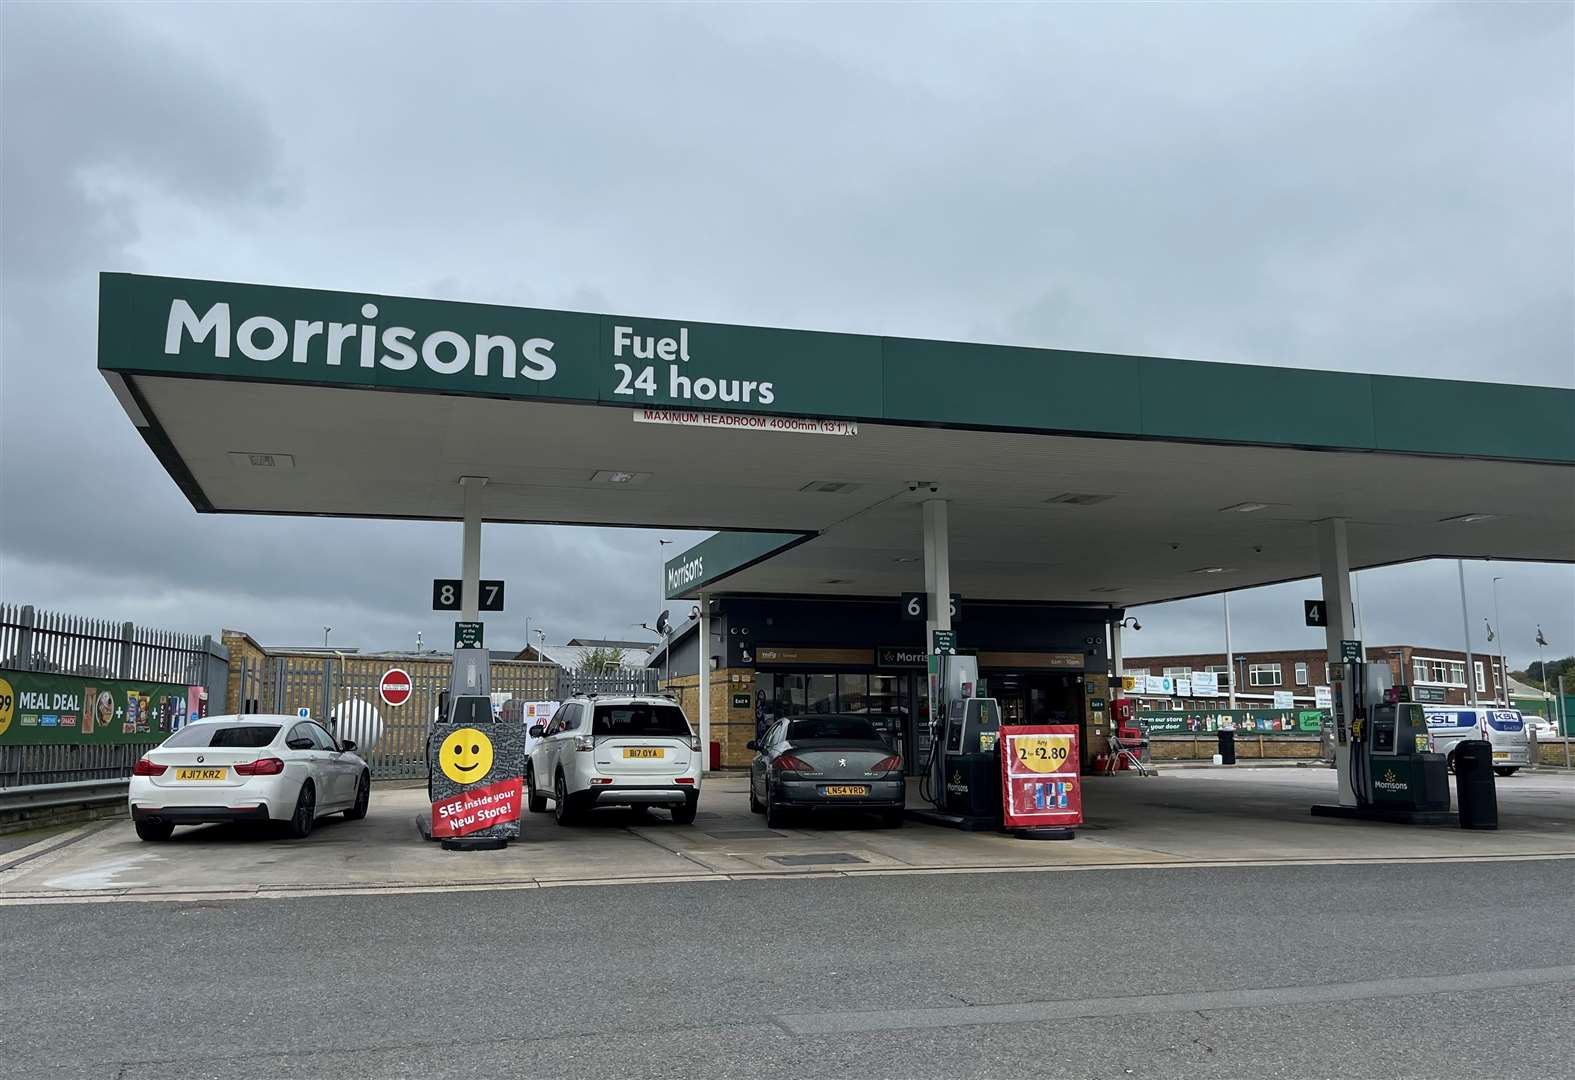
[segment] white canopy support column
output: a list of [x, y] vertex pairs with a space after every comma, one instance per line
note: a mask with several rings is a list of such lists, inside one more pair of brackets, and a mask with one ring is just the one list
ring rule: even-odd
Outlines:
[[482, 493], [487, 481], [486, 477], [466, 476], [460, 478], [463, 494], [462, 571], [461, 621], [474, 622], [479, 618], [479, 586], [482, 512]]
[[710, 763], [711, 728], [711, 693], [712, 647], [708, 598], [703, 592], [699, 598], [699, 634], [698, 665], [699, 731], [701, 746], [701, 773], [709, 771]]
[[1111, 622], [1109, 626], [1110, 654], [1112, 675], [1116, 685], [1112, 689], [1119, 689], [1121, 678], [1123, 674], [1123, 624], [1119, 622]]
[[923, 533], [927, 603], [928, 608], [925, 647], [926, 653], [932, 648], [934, 630], [951, 630], [950, 595], [948, 505], [945, 499], [928, 499], [923, 504]]
[[[1346, 520], [1332, 517], [1317, 522], [1322, 589], [1326, 616], [1326, 645], [1328, 662], [1331, 672], [1342, 671], [1341, 641], [1356, 639], [1347, 539]], [[1342, 683], [1342, 691], [1336, 698], [1336, 734], [1334, 750], [1340, 805], [1355, 806], [1357, 801], [1350, 784], [1350, 750], [1348, 733], [1353, 704], [1353, 687]]]

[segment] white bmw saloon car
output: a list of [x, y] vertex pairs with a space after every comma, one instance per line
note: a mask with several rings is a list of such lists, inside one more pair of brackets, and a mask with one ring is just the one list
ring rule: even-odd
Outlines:
[[211, 717], [187, 724], [135, 763], [129, 787], [129, 808], [139, 838], [149, 841], [167, 840], [176, 825], [235, 821], [284, 822], [290, 837], [301, 838], [310, 833], [317, 817], [341, 811], [350, 819], [364, 818], [369, 803], [370, 772], [350, 740], [340, 742], [316, 722], [295, 716], [255, 714]]

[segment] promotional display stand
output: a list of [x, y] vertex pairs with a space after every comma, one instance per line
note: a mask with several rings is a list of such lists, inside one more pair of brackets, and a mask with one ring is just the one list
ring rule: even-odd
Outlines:
[[523, 793], [523, 771], [526, 734], [521, 724], [440, 722], [433, 725], [429, 747], [431, 814], [418, 816], [417, 824], [424, 838], [441, 842], [446, 850], [498, 849], [519, 836]]
[[1025, 839], [1074, 839], [1075, 827], [1083, 823], [1080, 788], [1078, 730], [1076, 725], [1005, 726], [1001, 730], [1001, 781], [1004, 830]]

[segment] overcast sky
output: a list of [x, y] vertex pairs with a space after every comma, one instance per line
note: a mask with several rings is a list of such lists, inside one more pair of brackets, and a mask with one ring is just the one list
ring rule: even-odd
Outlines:
[[[387, 586], [457, 573], [458, 525], [197, 516], [150, 454], [94, 369], [97, 273], [117, 270], [539, 306], [1350, 370], [1575, 386], [1575, 38], [1570, 5], [771, 6], [39, 5], [0, 5], [3, 315], [0, 361], [0, 600], [202, 632], [238, 627], [271, 644], [332, 641], [373, 649], [444, 641], [447, 623]], [[635, 637], [658, 605], [658, 535], [640, 531], [487, 526], [483, 572], [510, 581], [509, 614], [489, 623], [489, 646], [522, 644], [528, 615], [550, 635]], [[1459, 646], [1462, 634], [1453, 562], [1368, 572], [1359, 581], [1367, 641]], [[1539, 621], [1560, 656], [1575, 649], [1575, 568], [1469, 565], [1477, 647], [1495, 574], [1514, 668], [1524, 665]], [[1241, 594], [1232, 602], [1237, 649], [1319, 643], [1300, 623], [1305, 583]], [[1221, 646], [1218, 598], [1147, 609], [1128, 654]]]

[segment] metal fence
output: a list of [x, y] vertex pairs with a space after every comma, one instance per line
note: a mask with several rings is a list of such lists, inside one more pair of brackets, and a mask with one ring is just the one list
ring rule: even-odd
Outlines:
[[[327, 724], [338, 738], [353, 740], [377, 779], [418, 778], [427, 776], [426, 739], [450, 680], [447, 661], [422, 660], [414, 663], [409, 657], [326, 655], [275, 655], [259, 661], [245, 656], [238, 661], [238, 708], [244, 712], [293, 714], [304, 708]], [[558, 700], [562, 669], [548, 662], [492, 661], [491, 686], [495, 697], [504, 694], [525, 701]], [[401, 667], [411, 677], [411, 696], [398, 706], [388, 706], [380, 694], [380, 682], [390, 667]]]
[[18, 670], [210, 686], [210, 661], [224, 656], [211, 637], [137, 626], [131, 622], [119, 622], [38, 610], [30, 605], [0, 604], [0, 666]]
[[606, 695], [635, 695], [657, 693], [660, 687], [660, 671], [655, 668], [640, 667], [593, 671], [582, 669], [560, 669], [555, 700], [562, 700], [579, 693], [594, 693]]
[[128, 776], [137, 759], [157, 745], [156, 740], [142, 743], [73, 745], [65, 744], [19, 746], [0, 746], [0, 789], [27, 785], [124, 778]]
[[[212, 637], [139, 626], [135, 624], [39, 610], [30, 605], [0, 603], [0, 667], [45, 674], [77, 675], [98, 679], [123, 679], [208, 687], [210, 701], [222, 701], [228, 673], [227, 652]], [[52, 745], [0, 746], [0, 787], [124, 777], [141, 754], [154, 746], [155, 742], [113, 745]]]

